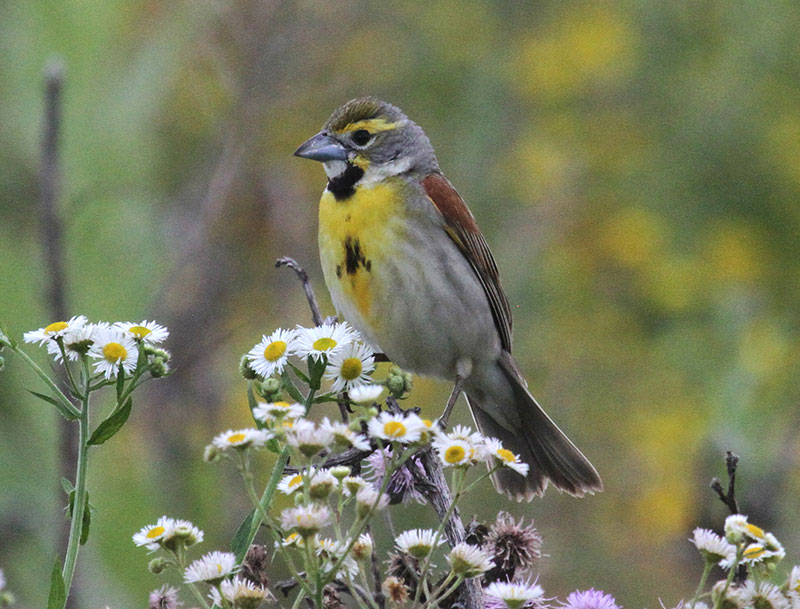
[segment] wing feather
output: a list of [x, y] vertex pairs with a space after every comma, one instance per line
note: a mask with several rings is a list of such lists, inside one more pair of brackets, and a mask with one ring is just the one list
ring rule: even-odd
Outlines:
[[445, 220], [446, 225], [445, 230], [464, 255], [477, 275], [487, 297], [503, 349], [511, 353], [512, 318], [510, 306], [500, 283], [499, 272], [489, 247], [466, 204], [444, 175], [440, 173], [432, 173], [421, 182], [426, 193]]

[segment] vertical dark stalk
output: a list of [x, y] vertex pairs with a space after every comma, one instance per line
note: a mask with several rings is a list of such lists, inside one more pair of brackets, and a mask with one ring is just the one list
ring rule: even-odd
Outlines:
[[[39, 231], [44, 257], [46, 284], [46, 302], [51, 321], [64, 320], [68, 318], [66, 299], [63, 246], [63, 228], [58, 208], [60, 196], [61, 176], [59, 147], [62, 112], [62, 95], [64, 79], [64, 66], [60, 58], [52, 58], [46, 65], [44, 71], [44, 106], [38, 205]], [[59, 459], [61, 476], [71, 479], [77, 458], [78, 439], [76, 425], [59, 417]], [[59, 548], [66, 548], [69, 538], [69, 526], [62, 526], [59, 536]], [[77, 590], [77, 581], [67, 602], [67, 607], [74, 607]], [[56, 522], [62, 522], [60, 510]], [[60, 385], [65, 386], [62, 377]]]

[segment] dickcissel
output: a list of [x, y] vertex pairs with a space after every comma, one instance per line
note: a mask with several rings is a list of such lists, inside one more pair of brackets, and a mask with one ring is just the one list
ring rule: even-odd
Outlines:
[[526, 478], [505, 467], [494, 474], [495, 487], [520, 501], [542, 494], [549, 482], [576, 497], [602, 489], [602, 482], [595, 468], [537, 404], [511, 353], [511, 309], [501, 286], [497, 266], [469, 208], [440, 170], [432, 145], [423, 130], [395, 106], [371, 97], [353, 99], [334, 111], [322, 129], [298, 148], [294, 155], [323, 163], [328, 180], [319, 205], [319, 247], [324, 277], [336, 309], [371, 343], [399, 366], [413, 372], [454, 381], [458, 390], [463, 390], [477, 426], [483, 435], [496, 438], [531, 467]]

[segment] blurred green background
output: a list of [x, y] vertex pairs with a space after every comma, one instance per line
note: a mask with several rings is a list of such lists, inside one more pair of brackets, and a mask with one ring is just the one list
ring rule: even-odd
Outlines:
[[[702, 563], [687, 540], [694, 525], [720, 527], [726, 509], [707, 488], [712, 475], [724, 476], [724, 450], [740, 454], [739, 499], [745, 512], [788, 544], [788, 562], [800, 559], [799, 459], [800, 331], [800, 10], [796, 2], [478, 2], [459, 0], [390, 3], [244, 0], [0, 2], [0, 316], [18, 336], [52, 321], [44, 295], [48, 279], [36, 209], [42, 114], [42, 67], [56, 53], [66, 65], [61, 213], [65, 223], [65, 278], [70, 312], [99, 320], [155, 319], [169, 326], [176, 374], [142, 390], [125, 430], [91, 455], [90, 493], [97, 510], [92, 537], [79, 558], [79, 607], [125, 609], [145, 606], [147, 593], [163, 580], [146, 572], [147, 554], [131, 544], [130, 535], [162, 514], [191, 519], [207, 532], [204, 551], [225, 546], [248, 507], [232, 468], [201, 463], [202, 448], [216, 432], [247, 422], [243, 381], [237, 375], [238, 358], [272, 328], [310, 322], [302, 292], [290, 271], [273, 269], [274, 259], [288, 254], [307, 267], [330, 315], [316, 252], [316, 202], [325, 182], [321, 166], [290, 156], [336, 106], [357, 95], [375, 94], [400, 106], [429, 133], [443, 169], [470, 205], [494, 250], [515, 315], [515, 353], [541, 402], [600, 469], [607, 492], [580, 501], [552, 492], [528, 505], [507, 504], [486, 487], [465, 505], [462, 514], [487, 519], [501, 507], [535, 519], [546, 542], [540, 581], [550, 597], [593, 586], [612, 592], [626, 608], [670, 606], [695, 589]], [[11, 356], [0, 380], [0, 563], [23, 607], [43, 607], [62, 521], [56, 414], [24, 393], [38, 381]], [[444, 383], [418, 380], [412, 401], [435, 416], [449, 393]], [[422, 507], [402, 511], [399, 527], [433, 523], [432, 512]]]

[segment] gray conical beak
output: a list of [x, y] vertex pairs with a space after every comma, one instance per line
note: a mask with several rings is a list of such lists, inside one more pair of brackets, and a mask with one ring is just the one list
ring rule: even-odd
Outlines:
[[295, 151], [294, 155], [300, 157], [322, 162], [331, 161], [347, 161], [347, 150], [338, 142], [323, 132], [320, 132], [305, 142]]

